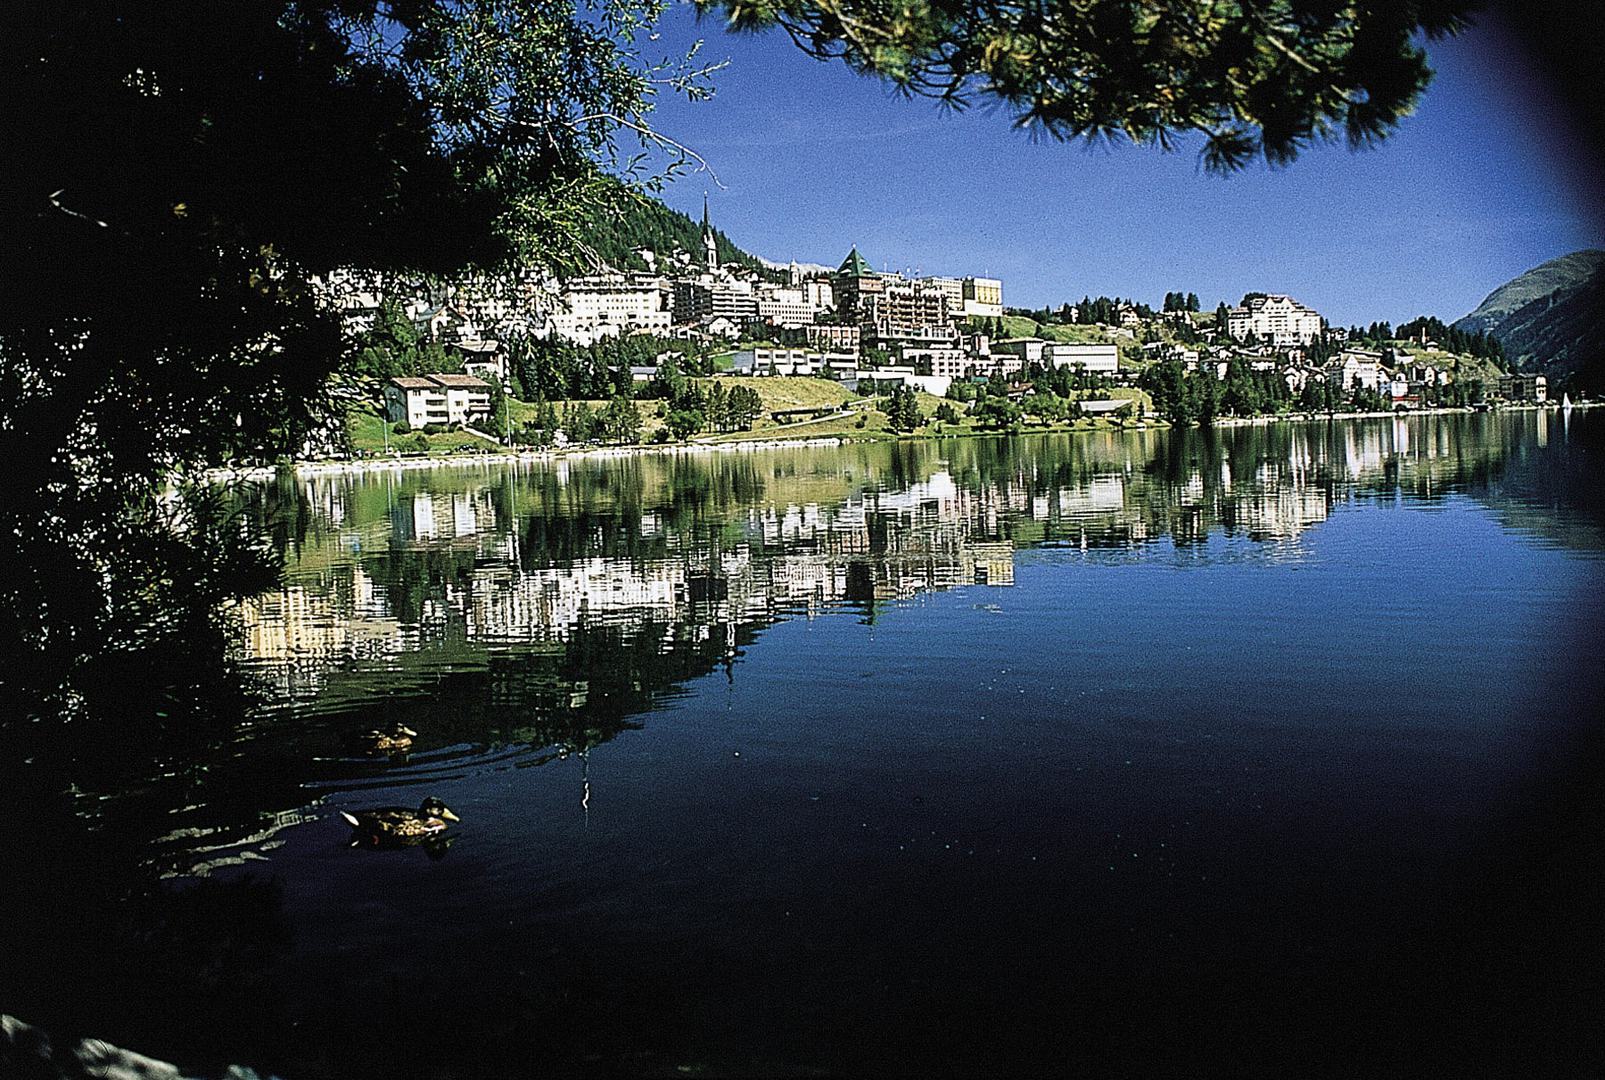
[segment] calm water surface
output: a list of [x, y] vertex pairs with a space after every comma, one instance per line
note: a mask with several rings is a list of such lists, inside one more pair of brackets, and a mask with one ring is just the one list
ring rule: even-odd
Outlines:
[[[99, 763], [78, 777], [86, 854], [129, 881], [110, 917], [68, 884], [0, 929], [18, 1013], [99, 1034], [200, 1069], [235, 1060], [299, 1077], [529, 1075], [1252, 1075], [1598, 1075], [1601, 943], [1599, 747], [1603, 414], [1525, 413], [1173, 433], [1147, 432], [564, 462], [530, 467], [400, 472], [270, 484], [242, 507], [288, 558], [283, 584], [230, 613], [258, 703], [228, 736], [119, 771]], [[350, 849], [336, 811], [441, 796], [463, 819], [448, 847], [380, 852]], [[421, 732], [410, 754], [352, 757], [343, 737], [396, 718]], [[98, 873], [59, 851], [62, 882]]]

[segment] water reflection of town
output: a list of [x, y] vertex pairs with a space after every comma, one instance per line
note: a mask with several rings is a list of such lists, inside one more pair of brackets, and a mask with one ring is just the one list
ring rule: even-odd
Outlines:
[[[623, 522], [606, 514], [592, 528], [633, 530], [635, 554], [584, 554], [560, 561], [550, 558], [551, 517], [510, 518], [517, 494], [493, 477], [461, 490], [401, 492], [387, 507], [383, 558], [364, 557], [379, 537], [352, 519], [349, 485], [310, 482], [304, 494], [325, 522], [341, 526], [337, 542], [351, 557], [328, 561], [308, 574], [293, 568], [284, 587], [244, 603], [240, 609], [246, 656], [276, 676], [278, 692], [300, 697], [317, 691], [330, 664], [386, 660], [435, 645], [560, 646], [581, 633], [612, 625], [634, 634], [650, 627], [658, 641], [636, 641], [637, 647], [667, 649], [688, 636], [736, 650], [739, 628], [765, 626], [783, 617], [849, 608], [872, 613], [879, 604], [958, 585], [1010, 585], [1013, 580], [1013, 546], [994, 531], [1001, 512], [990, 494], [965, 492], [943, 471], [900, 492], [852, 492], [839, 503], [762, 503], [741, 508], [709, 527], [678, 528], [670, 513], [648, 509]], [[976, 530], [975, 522], [992, 522], [992, 535]]]
[[[874, 620], [885, 606], [933, 589], [1013, 585], [1015, 551], [1031, 547], [1128, 551], [1159, 543], [1208, 558], [1212, 536], [1284, 553], [1346, 500], [1371, 497], [1431, 500], [1461, 489], [1494, 503], [1488, 492], [1515, 487], [1505, 466], [1547, 443], [1548, 431], [1489, 428], [1544, 423], [1470, 417], [1229, 429], [1210, 434], [1156, 431], [560, 462], [547, 466], [401, 472], [281, 482], [259, 490], [241, 508], [287, 557], [284, 584], [237, 607], [241, 653], [268, 704], [197, 773], [140, 787], [162, 829], [151, 856], [165, 874], [190, 875], [268, 857], [284, 829], [318, 817], [323, 793], [381, 785], [429, 784], [432, 777], [580, 757], [633, 727], [696, 679], [721, 670], [736, 679], [739, 658], [773, 622], [839, 611]], [[340, 737], [397, 718], [424, 732], [413, 754], [401, 760], [351, 758]], [[576, 806], [591, 805], [590, 775], [576, 777]]]
[[437, 649], [562, 648], [577, 635], [611, 627], [630, 635], [637, 650], [703, 643], [710, 653], [732, 655], [745, 629], [847, 607], [873, 616], [877, 606], [938, 588], [1013, 584], [1015, 548], [1042, 545], [1121, 549], [1164, 539], [1183, 547], [1222, 533], [1285, 546], [1328, 517], [1337, 501], [1370, 491], [1399, 490], [1430, 499], [1500, 446], [1480, 431], [1469, 440], [1462, 424], [1416, 420], [1244, 428], [1205, 434], [1145, 432], [1014, 441], [978, 441], [679, 458], [565, 462], [552, 467], [313, 479], [293, 493], [305, 522], [284, 587], [241, 605], [245, 653], [284, 698], [318, 695], [331, 671], [359, 666], [395, 668], [397, 659]]

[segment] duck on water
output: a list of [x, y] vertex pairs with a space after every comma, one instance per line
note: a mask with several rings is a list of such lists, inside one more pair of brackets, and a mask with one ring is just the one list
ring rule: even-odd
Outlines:
[[350, 812], [342, 810], [339, 814], [353, 829], [353, 844], [365, 842], [373, 844], [404, 844], [421, 842], [436, 838], [445, 832], [450, 822], [461, 821], [439, 798], [431, 796], [425, 799], [417, 809], [398, 807], [382, 807]]

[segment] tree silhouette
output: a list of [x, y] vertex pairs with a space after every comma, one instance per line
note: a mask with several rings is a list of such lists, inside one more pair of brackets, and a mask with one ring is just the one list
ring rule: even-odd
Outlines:
[[1092, 0], [1084, 3], [1006, 4], [990, 0], [919, 0], [889, 5], [880, 0], [695, 0], [701, 10], [723, 9], [738, 29], [779, 26], [810, 56], [840, 59], [856, 71], [878, 75], [908, 94], [928, 95], [962, 108], [980, 95], [1000, 100], [1022, 126], [1058, 139], [1127, 139], [1172, 150], [1184, 132], [1203, 135], [1202, 162], [1212, 171], [1238, 170], [1258, 155], [1273, 164], [1287, 164], [1313, 141], [1343, 137], [1354, 148], [1385, 138], [1412, 109], [1431, 77], [1424, 53], [1413, 41], [1418, 32], [1434, 38], [1465, 27], [1471, 0], [1341, 3], [1336, 0], [1270, 0], [1228, 5], [1185, 0]]

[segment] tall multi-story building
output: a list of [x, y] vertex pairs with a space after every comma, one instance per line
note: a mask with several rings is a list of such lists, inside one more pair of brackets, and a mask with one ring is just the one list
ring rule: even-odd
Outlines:
[[810, 299], [809, 291], [800, 286], [784, 287], [768, 283], [760, 283], [755, 290], [756, 314], [759, 319], [774, 326], [790, 328], [799, 328], [812, 324], [820, 309]]
[[884, 290], [884, 279], [867, 264], [854, 245], [838, 270], [833, 283], [835, 305], [838, 313], [849, 320], [860, 323], [863, 310], [870, 301]]
[[814, 324], [805, 328], [806, 341], [810, 347], [829, 352], [848, 353], [856, 356], [860, 350], [862, 330], [858, 325], [838, 325]]
[[820, 311], [834, 307], [834, 291], [830, 280], [815, 278], [802, 280], [795, 286], [801, 289], [807, 301], [815, 311]]
[[966, 349], [958, 347], [906, 347], [901, 350], [902, 363], [911, 367], [918, 374], [954, 379], [964, 377], [976, 364]]
[[1321, 336], [1322, 320], [1318, 313], [1286, 295], [1259, 295], [1249, 297], [1244, 305], [1229, 310], [1227, 329], [1232, 336], [1241, 339], [1251, 334], [1258, 339], [1279, 346], [1307, 344]]
[[673, 323], [662, 279], [642, 274], [605, 274], [572, 279], [564, 284], [551, 319], [553, 333], [577, 344], [588, 345], [605, 338], [640, 330], [664, 334]]
[[961, 282], [960, 310], [965, 317], [975, 317], [988, 318], [1001, 317], [1004, 313], [1002, 301], [1002, 280], [988, 278], [966, 277]]
[[759, 316], [759, 310], [752, 284], [746, 281], [704, 275], [699, 279], [675, 281], [673, 287], [673, 321], [682, 324], [689, 323], [712, 317], [725, 317], [740, 327]]
[[939, 292], [947, 297], [949, 311], [956, 314], [961, 310], [963, 303], [963, 283], [959, 278], [934, 276], [916, 279], [927, 289]]
[[922, 344], [939, 347], [950, 323], [969, 316], [994, 317], [1003, 315], [1001, 281], [989, 278], [932, 276], [913, 279], [875, 273], [854, 246], [834, 276], [835, 310], [846, 319], [857, 323], [881, 344], [918, 340]]
[[1499, 389], [1502, 396], [1511, 401], [1526, 401], [1545, 402], [1547, 398], [1547, 377], [1541, 374], [1517, 373], [1499, 376]]
[[872, 328], [878, 338], [900, 337], [932, 328], [946, 328], [949, 318], [948, 296], [942, 288], [929, 286], [918, 280], [891, 279], [885, 282], [880, 294], [866, 297], [860, 306], [859, 318], [862, 325]]

